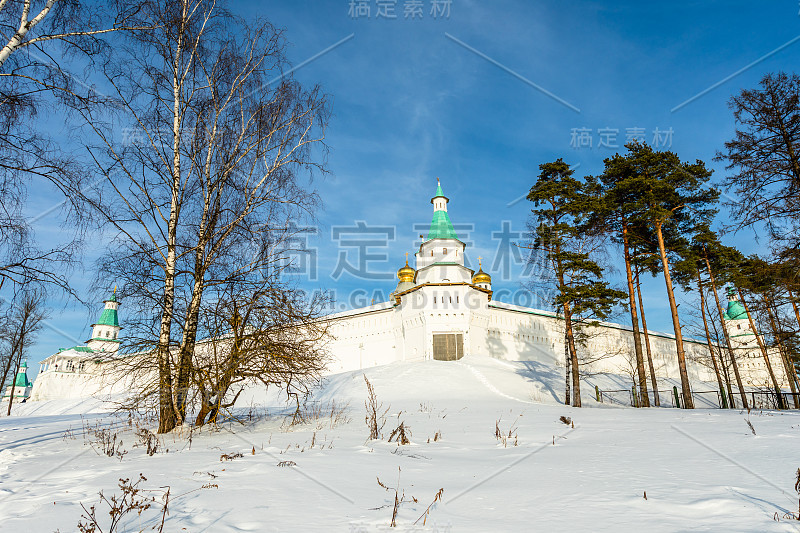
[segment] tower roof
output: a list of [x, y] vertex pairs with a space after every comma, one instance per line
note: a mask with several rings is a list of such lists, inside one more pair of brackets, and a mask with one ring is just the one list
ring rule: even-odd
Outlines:
[[737, 300], [733, 300], [728, 302], [728, 306], [725, 315], [728, 320], [746, 319], [747, 315], [746, 311], [743, 305]]
[[727, 289], [728, 306], [724, 317], [729, 320], [747, 319], [747, 311], [741, 302], [740, 302], [735, 288], [730, 285]]
[[436, 239], [458, 239], [448, 214], [446, 211], [435, 211], [432, 220], [429, 232], [428, 231], [427, 240]]
[[29, 381], [26, 373], [27, 367], [27, 363], [23, 362], [19, 370], [15, 379], [15, 387], [20, 388], [24, 388], [30, 386], [30, 381]]
[[[458, 238], [446, 210], [440, 209], [435, 207], [431, 224], [426, 240], [437, 239], [458, 239]], [[441, 197], [449, 201], [444, 195], [441, 185], [437, 177], [437, 187], [435, 195], [432, 200]]]
[[95, 325], [105, 325], [109, 326], [118, 327], [119, 325], [117, 310], [115, 309], [110, 309], [106, 308], [103, 311]]
[[[108, 326], [119, 327], [118, 314], [116, 309], [112, 306], [107, 305], [101, 314], [98, 320], [94, 325], [106, 325]], [[117, 302], [115, 294], [116, 288], [111, 296], [105, 301], [106, 303], [111, 302]]]

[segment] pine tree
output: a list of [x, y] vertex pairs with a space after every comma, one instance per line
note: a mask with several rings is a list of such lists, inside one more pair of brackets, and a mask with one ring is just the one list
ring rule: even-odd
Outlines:
[[[697, 239], [697, 234], [691, 243], [687, 241], [683, 247], [679, 250], [680, 260], [676, 262], [674, 271], [674, 279], [683, 286], [684, 290], [689, 294], [695, 285], [699, 298], [699, 307], [710, 358], [714, 370], [722, 400], [722, 408], [728, 408], [728, 403], [725, 393], [725, 388], [721, 371], [721, 367], [718, 363], [713, 344], [706, 311], [706, 287], [702, 279], [703, 261], [702, 257], [703, 251], [703, 243]], [[710, 229], [703, 225], [699, 235], [701, 239], [706, 233], [710, 233]]]
[[713, 207], [720, 195], [714, 188], [704, 186], [712, 174], [699, 159], [694, 163], [682, 162], [675, 153], [666, 151], [655, 151], [646, 144], [634, 142], [626, 145], [628, 152], [624, 155], [615, 155], [606, 162], [606, 172], [614, 176], [620, 176], [619, 182], [614, 185], [623, 190], [627, 207], [626, 212], [636, 221], [647, 225], [654, 232], [671, 311], [684, 403], [687, 408], [694, 408], [686, 364], [681, 327], [670, 272], [670, 257], [671, 253], [666, 244], [677, 235], [690, 233], [694, 226], [709, 221], [716, 212]]
[[[644, 358], [637, 305], [636, 288], [639, 284], [634, 282], [632, 240], [632, 228], [636, 224], [639, 190], [629, 185], [636, 177], [632, 167], [625, 158], [613, 157], [605, 160], [605, 172], [599, 177], [602, 202], [602, 221], [596, 220], [596, 224], [601, 223], [603, 227], [622, 248], [622, 254], [625, 267], [628, 297], [628, 306], [631, 318], [637, 374], [637, 380], [642, 407], [650, 407]], [[657, 385], [654, 385], [654, 393], [657, 404], [658, 398]], [[651, 376], [655, 372], [651, 365]]]
[[608, 283], [602, 280], [603, 271], [586, 248], [586, 214], [599, 210], [596, 195], [587, 194], [587, 184], [574, 178], [573, 172], [561, 158], [556, 161], [540, 165], [540, 175], [526, 198], [533, 202], [532, 223], [535, 229], [534, 248], [541, 250], [547, 254], [547, 263], [556, 287], [553, 305], [563, 314], [565, 325], [565, 342], [571, 369], [571, 380], [572, 406], [581, 407], [579, 362], [576, 345], [576, 328], [597, 323], [592, 320], [607, 318], [616, 302], [626, 295], [622, 292], [609, 287]]

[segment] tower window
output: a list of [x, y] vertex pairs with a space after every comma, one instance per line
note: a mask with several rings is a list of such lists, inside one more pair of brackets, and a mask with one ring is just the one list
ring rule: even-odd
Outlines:
[[446, 255], [447, 255], [447, 248], [443, 248], [443, 254]]

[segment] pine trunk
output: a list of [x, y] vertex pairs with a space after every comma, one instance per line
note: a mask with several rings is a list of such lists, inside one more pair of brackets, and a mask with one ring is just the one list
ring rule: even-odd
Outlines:
[[571, 359], [569, 349], [569, 345], [565, 329], [564, 345], [565, 361], [565, 405], [571, 405], [571, 389], [570, 385], [571, 377]]
[[727, 402], [725, 398], [725, 389], [720, 371], [713, 348], [706, 314], [704, 288], [699, 268], [697, 270], [698, 289], [700, 297], [700, 304], [705, 333], [710, 356], [712, 361], [720, 392], [722, 396], [722, 408], [728, 409]]
[[570, 305], [564, 302], [563, 306], [565, 318], [566, 335], [567, 343], [570, 355], [572, 380], [571, 379], [572, 391], [572, 407], [581, 407], [580, 384], [580, 379], [579, 366], [574, 338]]
[[694, 405], [687, 370], [681, 329], [669, 268], [669, 262], [666, 253], [661, 223], [656, 221], [655, 227], [658, 241], [659, 254], [661, 259], [673, 324], [675, 336], [677, 356], [682, 388], [684, 407], [688, 409], [693, 409]]
[[772, 367], [766, 348], [755, 326], [755, 324], [746, 301], [743, 296], [741, 289], [737, 288], [738, 294], [747, 314], [750, 327], [754, 335], [767, 367], [770, 378], [773, 384], [777, 399], [779, 409], [784, 408], [782, 399], [781, 390]]
[[800, 312], [792, 294], [791, 292], [789, 297], [793, 300], [791, 302], [793, 307], [798, 324], [798, 327], [800, 327]]
[[714, 276], [705, 248], [704, 249], [704, 261], [706, 265], [713, 293], [719, 314], [720, 320], [730, 359], [733, 370], [742, 401], [744, 409], [748, 409], [749, 405], [747, 399], [746, 394], [735, 357], [730, 338], [730, 336], [725, 323], [724, 312], [720, 303]]
[[652, 353], [646, 321], [645, 311], [644, 309], [639, 278], [638, 264], [635, 268], [635, 277], [637, 292], [637, 296], [642, 324], [642, 330], [651, 380], [652, 389], [654, 394], [654, 405], [660, 408], [660, 400], [656, 374], [653, 361]]
[[627, 224], [623, 222], [622, 234], [623, 236], [623, 249], [628, 289], [630, 313], [634, 340], [634, 349], [636, 361], [638, 380], [638, 385], [641, 399], [640, 406], [645, 407], [650, 407], [649, 396], [647, 386], [647, 377], [645, 372], [644, 359], [642, 351], [641, 340], [634, 287], [628, 238], [628, 231]]
[[780, 338], [780, 332], [775, 317], [777, 314], [777, 309], [774, 314], [771, 305], [766, 296], [763, 296], [770, 323], [779, 351], [787, 379], [789, 383], [795, 409], [800, 409], [800, 400], [798, 397], [796, 383], [796, 372], [794, 372], [789, 362], [783, 343]]

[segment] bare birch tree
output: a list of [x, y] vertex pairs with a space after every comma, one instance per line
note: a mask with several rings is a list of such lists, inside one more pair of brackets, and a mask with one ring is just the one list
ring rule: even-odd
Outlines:
[[284, 36], [263, 20], [246, 26], [210, 0], [185, 0], [164, 5], [146, 4], [135, 24], [156, 29], [132, 32], [118, 59], [104, 69], [120, 106], [113, 120], [80, 109], [98, 142], [87, 147], [102, 182], [88, 193], [75, 182], [73, 188], [101, 225], [115, 234], [100, 270], [119, 279], [131, 313], [140, 317], [128, 330], [129, 349], [154, 354], [150, 360], [157, 371], [157, 384], [142, 384], [145, 390], [158, 392], [159, 432], [166, 432], [185, 421], [188, 390], [192, 376], [191, 366], [203, 293], [210, 284], [227, 283], [258, 271], [269, 258], [259, 254], [257, 261], [231, 262], [233, 252], [276, 225], [285, 224], [289, 207], [310, 210], [316, 197], [301, 186], [298, 173], [314, 168], [319, 154], [310, 147], [321, 142], [327, 107], [317, 88], [305, 90], [283, 74], [287, 67]]
[[31, 346], [34, 344], [37, 332], [42, 328], [42, 322], [46, 316], [46, 312], [44, 308], [44, 293], [41, 289], [27, 288], [19, 294], [17, 302], [12, 307], [12, 312], [9, 322], [6, 327], [6, 332], [9, 336], [7, 341], [10, 348], [10, 352], [3, 368], [3, 374], [0, 386], [4, 385], [10, 374], [11, 383], [8, 405], [6, 414], [10, 415], [15, 393], [16, 375]]

